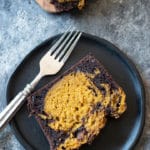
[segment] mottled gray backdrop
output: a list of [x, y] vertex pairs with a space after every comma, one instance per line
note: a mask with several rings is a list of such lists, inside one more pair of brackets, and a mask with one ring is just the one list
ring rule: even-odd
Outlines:
[[[136, 148], [138, 150], [150, 150], [150, 1], [148, 0], [89, 0], [90, 3], [83, 12], [75, 13], [65, 13], [57, 15], [49, 14], [45, 12], [36, 4], [34, 0], [0, 0], [0, 111], [4, 108], [6, 104], [6, 100], [5, 95], [7, 83], [10, 76], [16, 67], [25, 56], [38, 44], [49, 37], [61, 32], [65, 31], [69, 26], [73, 26], [78, 29], [83, 31], [89, 33], [99, 36], [108, 40], [112, 42], [128, 55], [134, 62], [139, 70], [142, 76], [143, 80], [145, 84], [146, 92], [146, 98], [147, 96], [146, 105], [147, 109], [146, 114], [146, 122], [143, 134]], [[23, 150], [23, 148], [16, 139], [9, 127], [8, 126], [5, 130], [0, 133], [0, 150]]]

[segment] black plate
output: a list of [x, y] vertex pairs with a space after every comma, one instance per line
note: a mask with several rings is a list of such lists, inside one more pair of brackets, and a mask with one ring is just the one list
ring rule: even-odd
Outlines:
[[[138, 72], [132, 62], [116, 47], [112, 44], [105, 40], [88, 34], [83, 34], [77, 46], [71, 55], [71, 56], [61, 71], [56, 75], [43, 78], [36, 88], [37, 89], [55, 78], [88, 53], [90, 52], [94, 54], [102, 63], [108, 70], [112, 75], [115, 80], [122, 86], [125, 91], [127, 95], [127, 111], [117, 120], [109, 118], [106, 127], [102, 130], [101, 134], [97, 137], [91, 145], [86, 145], [81, 148], [83, 150], [100, 150], [98, 149], [107, 150], [127, 150], [133, 148], [141, 134], [143, 128], [145, 116], [145, 99], [144, 88], [140, 77]], [[8, 102], [28, 83], [35, 77], [39, 70], [38, 63], [40, 59], [43, 55], [49, 48], [54, 40], [55, 40], [60, 36], [58, 35], [54, 37], [47, 40], [34, 49], [22, 62], [18, 67], [12, 76], [9, 82], [7, 90], [7, 98]], [[26, 103], [16, 115], [12, 121], [11, 126], [16, 136], [26, 149], [46, 150], [50, 149], [48, 143], [41, 130], [39, 126], [33, 117], [28, 118], [28, 113]]]

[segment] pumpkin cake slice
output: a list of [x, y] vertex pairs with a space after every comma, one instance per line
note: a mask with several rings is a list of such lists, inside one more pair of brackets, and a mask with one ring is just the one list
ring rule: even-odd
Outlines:
[[106, 124], [107, 116], [110, 116], [117, 119], [126, 109], [126, 96], [122, 88], [113, 80], [111, 76], [94, 56], [89, 54], [83, 58], [76, 64], [52, 82], [49, 83], [31, 95], [28, 99], [28, 107], [32, 116], [33, 114], [41, 127], [43, 131], [49, 142], [51, 150], [70, 150], [79, 149], [81, 145], [89, 143], [99, 134], [101, 130]]
[[68, 11], [74, 8], [76, 8], [80, 10], [83, 9], [84, 5], [85, 7], [85, 0], [36, 0], [37, 3], [45, 10], [52, 13], [56, 13], [66, 11]]

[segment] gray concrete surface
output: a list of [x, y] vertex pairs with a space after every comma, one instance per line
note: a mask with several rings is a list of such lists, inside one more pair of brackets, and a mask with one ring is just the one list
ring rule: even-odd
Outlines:
[[[90, 5], [87, 6], [84, 11], [78, 13], [65, 13], [57, 15], [49, 14], [45, 12], [36, 4], [34, 0], [0, 0], [0, 95], [0, 111], [4, 108], [6, 104], [6, 100], [5, 95], [7, 83], [10, 76], [16, 67], [27, 54], [37, 45], [41, 42], [49, 37], [61, 32], [65, 31], [69, 26], [73, 26], [77, 29], [81, 30], [85, 32], [93, 34], [106, 39], [110, 41], [120, 48], [123, 51], [133, 60], [141, 74], [145, 85], [146, 91], [146, 108], [147, 106], [146, 115], [146, 122], [143, 134], [136, 148], [138, 150], [150, 150], [150, 60], [150, 4], [149, 0], [91, 0]], [[0, 150], [22, 150], [24, 149], [19, 143], [16, 139], [9, 127], [0, 133]]]

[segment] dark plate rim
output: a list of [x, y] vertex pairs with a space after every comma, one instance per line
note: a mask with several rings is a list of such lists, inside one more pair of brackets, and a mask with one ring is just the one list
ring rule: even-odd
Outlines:
[[[131, 144], [130, 143], [129, 149], [134, 149], [140, 138], [143, 132], [143, 130], [145, 123], [145, 88], [143, 83], [142, 78], [138, 70], [132, 60], [122, 51], [116, 46], [112, 43], [107, 40], [104, 39], [97, 36], [86, 33], [83, 33], [81, 39], [82, 37], [94, 40], [106, 46], [106, 47], [110, 47], [121, 57], [124, 62], [128, 67], [134, 76], [136, 76], [137, 81], [139, 82], [141, 94], [141, 100], [142, 98], [141, 105], [141, 113], [139, 131]], [[51, 37], [47, 39], [42, 42], [37, 46], [30, 51], [22, 60], [17, 66], [16, 68], [10, 77], [7, 86], [6, 92], [6, 96], [7, 104], [9, 101], [8, 99], [9, 95], [8, 90], [10, 86], [11, 81], [16, 73], [18, 69], [19, 66], [27, 59], [32, 55], [32, 53], [41, 47], [47, 44], [47, 42], [52, 40], [52, 41], [61, 35], [62, 34], [58, 34], [56, 35]], [[11, 129], [19, 142], [21, 143], [24, 148], [28, 150], [32, 150], [33, 149], [31, 144], [26, 141], [23, 136], [20, 132], [15, 121], [15, 119], [13, 119], [9, 124]]]

